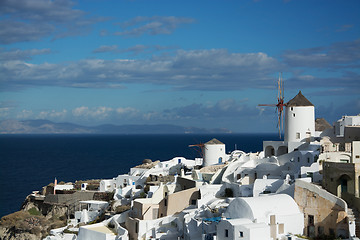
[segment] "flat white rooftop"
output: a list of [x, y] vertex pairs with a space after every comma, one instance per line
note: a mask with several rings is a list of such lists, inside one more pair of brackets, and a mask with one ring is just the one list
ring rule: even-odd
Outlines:
[[91, 226], [93, 227], [88, 227], [88, 229], [93, 231], [100, 232], [102, 233], [115, 235], [114, 232], [111, 231], [108, 227], [104, 226]]

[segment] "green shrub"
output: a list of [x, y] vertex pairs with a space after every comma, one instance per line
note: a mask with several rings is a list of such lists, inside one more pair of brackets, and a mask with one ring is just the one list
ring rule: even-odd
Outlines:
[[139, 198], [146, 198], [146, 193], [145, 192], [141, 192], [139, 195]]
[[31, 214], [30, 215], [38, 216], [41, 215], [41, 212], [34, 207], [32, 208], [31, 208], [27, 211]]

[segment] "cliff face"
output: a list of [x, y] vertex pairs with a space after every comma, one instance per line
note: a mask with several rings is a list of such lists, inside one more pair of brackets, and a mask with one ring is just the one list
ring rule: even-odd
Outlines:
[[41, 239], [41, 237], [26, 231], [19, 229], [14, 228], [16, 227], [8, 228], [0, 226], [0, 239], [5, 240], [36, 240]]
[[41, 239], [47, 236], [50, 230], [56, 228], [62, 227], [66, 225], [67, 214], [67, 207], [63, 205], [46, 204], [42, 201], [35, 200], [30, 196], [28, 196], [25, 201], [22, 207], [22, 210], [3, 217], [0, 222], [0, 240], [30, 240]]

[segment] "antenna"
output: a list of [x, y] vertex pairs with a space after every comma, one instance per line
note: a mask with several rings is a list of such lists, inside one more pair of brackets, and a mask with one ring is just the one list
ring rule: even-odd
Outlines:
[[281, 140], [281, 132], [283, 128], [284, 117], [283, 114], [284, 106], [286, 106], [286, 103], [284, 103], [284, 82], [282, 77], [282, 73], [283, 72], [279, 73], [278, 86], [277, 100], [277, 104], [260, 104], [257, 106], [269, 106], [276, 107], [276, 110], [278, 114], [278, 121], [277, 126], [279, 130], [279, 136]]

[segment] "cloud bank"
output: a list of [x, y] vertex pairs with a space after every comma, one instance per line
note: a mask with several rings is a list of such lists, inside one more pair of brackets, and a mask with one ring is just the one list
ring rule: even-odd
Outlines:
[[[0, 70], [3, 74], [0, 78], [4, 90], [29, 87], [44, 86], [78, 87], [99, 88], [111, 88], [133, 83], [140, 84], [158, 84], [171, 86], [175, 89], [200, 90], [223, 90], [244, 89], [250, 87], [259, 88], [273, 86], [273, 80], [268, 75], [281, 70], [281, 63], [264, 53], [250, 53], [246, 54], [236, 53], [230, 53], [224, 49], [213, 49], [209, 50], [194, 50], [188, 51], [178, 50], [174, 56], [163, 56], [140, 60], [118, 59], [113, 60], [93, 59], [86, 59], [74, 62], [59, 64], [44, 63], [40, 64], [31, 64], [21, 59], [30, 58], [33, 54], [47, 53], [48, 49], [37, 52], [23, 52], [19, 51], [15, 54], [9, 50], [0, 52]], [[4, 60], [7, 55], [18, 55], [12, 60]]]
[[106, 20], [104, 18], [92, 17], [88, 16], [86, 12], [74, 8], [75, 4], [73, 1], [67, 0], [55, 0], [51, 1], [45, 0], [19, 0], [15, 1], [11, 0], [2, 0], [0, 3], [0, 13], [3, 17], [0, 21], [0, 44], [10, 44], [20, 42], [37, 41], [45, 37], [52, 37], [52, 40], [69, 36], [80, 35], [90, 30], [90, 27], [97, 22]]

